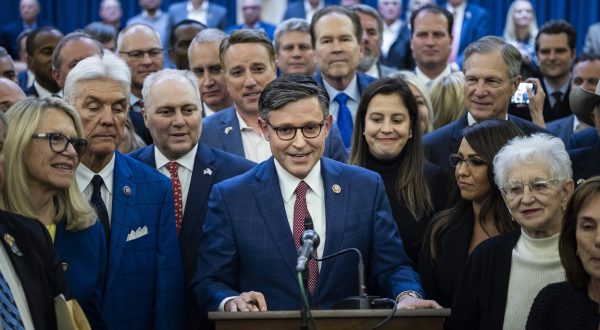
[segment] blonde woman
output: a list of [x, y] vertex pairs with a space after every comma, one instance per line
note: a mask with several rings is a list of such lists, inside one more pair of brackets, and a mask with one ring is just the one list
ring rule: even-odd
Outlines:
[[457, 119], [466, 112], [466, 100], [464, 90], [464, 74], [458, 71], [450, 74], [450, 75], [443, 77], [434, 83], [431, 89], [431, 99], [434, 111], [433, 116], [433, 129], [439, 128]]
[[412, 93], [416, 99], [419, 111], [420, 129], [422, 134], [430, 133], [433, 129], [432, 121], [434, 112], [429, 92], [425, 85], [413, 72], [407, 71], [400, 71], [392, 75], [393, 78], [401, 79], [407, 83]]
[[518, 48], [521, 53], [523, 62], [527, 65], [531, 65], [535, 55], [535, 38], [538, 33], [538, 27], [535, 12], [532, 3], [528, 0], [514, 0], [508, 9], [503, 36], [506, 41]]

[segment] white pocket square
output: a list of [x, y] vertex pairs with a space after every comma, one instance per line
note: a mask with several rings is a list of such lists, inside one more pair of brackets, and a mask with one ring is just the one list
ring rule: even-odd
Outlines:
[[147, 226], [143, 226], [145, 227], [138, 227], [138, 229], [134, 231], [135, 230], [131, 230], [127, 237], [126, 241], [131, 241], [139, 238], [144, 236], [148, 234], [148, 231]]

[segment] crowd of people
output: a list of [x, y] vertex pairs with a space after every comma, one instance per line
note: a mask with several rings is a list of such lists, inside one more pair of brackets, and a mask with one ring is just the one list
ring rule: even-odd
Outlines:
[[[576, 54], [576, 29], [563, 19], [538, 23], [530, 0], [514, 0], [508, 9], [503, 37], [489, 33], [489, 11], [466, 0], [449, 0], [443, 7], [432, 1], [411, 1], [404, 15], [401, 0], [379, 0], [377, 9], [354, 0], [334, 4], [317, 0], [290, 2], [279, 25], [262, 22], [260, 0], [241, 0], [244, 24], [228, 25], [226, 10], [215, 1], [195, 0], [175, 2], [163, 13], [160, 0], [139, 0], [142, 12], [122, 26], [119, 0], [103, 0], [99, 9], [102, 20], [67, 34], [37, 19], [41, 7], [36, 0], [20, 0], [20, 20], [0, 27], [0, 261], [0, 329], [56, 329], [55, 297], [62, 295], [83, 310], [84, 324], [93, 329], [211, 329], [208, 311], [251, 312], [302, 309], [302, 287], [312, 309], [331, 309], [344, 299], [357, 294], [360, 279], [354, 254], [320, 260], [350, 247], [363, 253], [366, 293], [395, 300], [398, 309], [451, 309], [445, 329], [600, 329], [600, 51], [596, 41], [598, 24], [590, 26], [583, 54]], [[313, 230], [320, 236], [298, 284], [296, 261], [306, 230]]]

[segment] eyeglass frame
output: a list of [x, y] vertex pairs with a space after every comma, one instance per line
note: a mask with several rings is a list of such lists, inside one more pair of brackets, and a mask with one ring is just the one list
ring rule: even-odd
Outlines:
[[[120, 54], [125, 54], [135, 60], [140, 60], [144, 58], [145, 54], [147, 54], [151, 58], [155, 58], [163, 54], [164, 48], [156, 47], [145, 50], [139, 50], [123, 51], [119, 51]], [[139, 55], [135, 54], [135, 53], [139, 52], [140, 54]], [[153, 55], [152, 52], [156, 52], [157, 53]], [[133, 53], [134, 55], [131, 54]]]
[[[278, 138], [283, 141], [290, 141], [294, 139], [297, 135], [297, 131], [299, 130], [301, 131], [304, 138], [308, 139], [312, 139], [316, 138], [321, 134], [323, 126], [327, 123], [325, 119], [321, 122], [316, 124], [314, 123], [310, 123], [307, 125], [301, 127], [289, 126], [282, 126], [276, 127], [272, 125], [269, 121], [270, 120], [265, 120], [265, 123], [274, 130]], [[306, 134], [303, 129], [310, 125], [316, 125], [320, 128], [318, 132], [315, 136], [311, 137], [306, 136]], [[294, 131], [293, 135], [289, 138], [282, 138], [280, 135], [279, 130], [284, 128], [287, 129], [293, 129]]]
[[[532, 184], [544, 183], [548, 185], [544, 188], [549, 188], [550, 185], [558, 184], [561, 181], [558, 179], [542, 178], [533, 178], [527, 183], [519, 182], [522, 186], [523, 191], [515, 196], [509, 196], [513, 193], [507, 192], [506, 188], [510, 188], [505, 186], [499, 187], [501, 191], [506, 198], [511, 201], [515, 200], [518, 198], [523, 196], [525, 191], [525, 186], [527, 186], [530, 194], [541, 195], [546, 195], [535, 189], [532, 189]], [[511, 184], [509, 181], [505, 184]], [[534, 181], [537, 179], [537, 182]]]
[[[465, 158], [455, 153], [451, 153], [448, 158], [450, 165], [455, 168], [459, 166], [463, 162], [467, 164], [467, 167], [472, 168], [472, 167], [476, 168], [480, 167], [484, 165], [488, 165], [488, 161], [482, 158], [475, 157], [473, 156], [469, 156]], [[481, 161], [481, 163], [479, 164], [474, 163], [473, 160]], [[453, 160], [454, 158], [458, 161], [454, 164]]]
[[[88, 143], [86, 139], [75, 137], [68, 137], [62, 133], [54, 132], [50, 132], [46, 133], [35, 133], [30, 137], [41, 139], [47, 139], [49, 144], [50, 149], [56, 153], [61, 153], [65, 151], [68, 147], [69, 143], [71, 144], [76, 152], [77, 156], [80, 157], [84, 154], [87, 149]], [[66, 141], [62, 150], [58, 151], [52, 143], [52, 139], [57, 137], [63, 137]], [[76, 142], [78, 144], [83, 143], [83, 149], [78, 151], [78, 148], [82, 148], [76, 146]]]

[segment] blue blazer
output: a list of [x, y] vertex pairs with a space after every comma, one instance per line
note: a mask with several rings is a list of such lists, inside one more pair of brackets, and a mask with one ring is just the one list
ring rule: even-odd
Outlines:
[[491, 30], [490, 17], [489, 12], [482, 7], [471, 2], [467, 2], [460, 37], [460, 42], [457, 57], [457, 62], [461, 68], [464, 60], [463, 53], [464, 49], [471, 43], [485, 36], [494, 34]]
[[[115, 155], [111, 227], [108, 263], [102, 310], [109, 329], [180, 329], [182, 325], [183, 279], [181, 262], [175, 226], [173, 196], [170, 180], [152, 168], [117, 151]], [[140, 236], [135, 239], [136, 230]], [[148, 234], [143, 235], [144, 227]]]
[[[207, 211], [209, 193], [213, 185], [228, 178], [241, 174], [255, 166], [256, 164], [244, 158], [208, 146], [199, 142], [196, 155], [184, 213], [181, 231], [179, 235], [179, 245], [183, 264], [185, 305], [186, 313], [186, 329], [198, 329], [202, 323], [201, 313], [197, 308], [191, 294], [190, 283], [196, 271], [197, 253], [202, 234], [202, 229]], [[130, 156], [143, 162], [152, 167], [156, 168], [154, 144], [133, 152]], [[210, 174], [204, 172], [209, 168]]]
[[[227, 9], [221, 5], [214, 3], [217, 1], [210, 1], [208, 5], [207, 26], [209, 28], [217, 28], [223, 30], [228, 26], [227, 15]], [[187, 18], [188, 13], [187, 10], [187, 1], [179, 1], [181, 2], [174, 3], [169, 6], [168, 11], [170, 18], [170, 26], [173, 26], [179, 22]]]
[[581, 179], [586, 180], [593, 176], [600, 175], [600, 142], [594, 143], [594, 145], [571, 150], [569, 150], [569, 155], [572, 162], [573, 178], [576, 184], [578, 185]]
[[568, 146], [569, 141], [571, 137], [574, 133], [573, 131], [574, 119], [574, 115], [569, 115], [569, 116], [552, 121], [546, 124], [546, 129], [554, 135], [559, 138], [564, 142], [565, 146]]
[[[265, 33], [268, 37], [270, 40], [274, 40], [274, 34], [276, 26], [265, 22], [263, 21], [258, 21], [258, 27], [254, 29]], [[230, 35], [233, 31], [243, 29], [247, 29], [248, 27], [244, 24], [238, 24], [240, 25], [234, 25], [229, 27], [224, 31]]]
[[107, 258], [105, 236], [102, 225], [98, 221], [90, 227], [80, 231], [66, 231], [66, 220], [63, 220], [56, 225], [56, 234], [54, 243], [59, 259], [67, 265], [65, 273], [70, 293], [70, 297], [76, 299], [85, 313], [92, 328], [96, 329], [107, 328], [101, 313], [101, 305]]
[[[306, 12], [304, 6], [304, 1], [300, 0], [301, 1], [288, 2], [288, 4], [282, 21], [291, 18], [299, 18], [306, 19]], [[324, 2], [326, 6], [330, 5], [339, 4], [339, 1], [325, 0]]]
[[[215, 311], [223, 299], [251, 290], [264, 293], [269, 310], [299, 310], [301, 303], [295, 268], [297, 253], [286, 214], [273, 157], [244, 174], [217, 184], [212, 188], [204, 232], [209, 239], [201, 240], [198, 256], [198, 270], [191, 285], [198, 305], [208, 311]], [[422, 293], [419, 277], [413, 270], [404, 249], [392, 215], [382, 179], [377, 173], [358, 167], [344, 164], [322, 157], [321, 164], [326, 215], [326, 240], [323, 255], [330, 255], [343, 249], [354, 247], [361, 251], [367, 268], [369, 293], [394, 298], [404, 290], [413, 290]], [[355, 255], [345, 255], [322, 262], [315, 295], [310, 304], [317, 309], [329, 309], [337, 302], [349, 296], [356, 295], [358, 286], [357, 259]], [[335, 193], [332, 187], [338, 184], [342, 191]]]
[[[456, 153], [458, 149], [463, 136], [462, 131], [468, 125], [467, 112], [458, 119], [425, 135], [423, 141], [426, 156], [429, 161], [443, 168], [449, 173], [453, 173], [453, 168], [450, 166], [448, 158], [451, 153]], [[527, 134], [531, 134], [540, 132], [545, 133], [549, 132], [528, 121], [522, 119], [516, 116], [508, 115], [508, 119], [522, 129]]]
[[[214, 114], [204, 119], [202, 125], [202, 133], [199, 141], [212, 147], [226, 151], [242, 157], [245, 157], [239, 123], [234, 107], [229, 107]], [[336, 125], [333, 125], [326, 140], [324, 156], [342, 162], [346, 162], [347, 156], [339, 130]]]
[[574, 149], [591, 146], [599, 142], [600, 140], [597, 131], [596, 127], [591, 127], [582, 130], [578, 132], [572, 134], [567, 145], [567, 149]]

